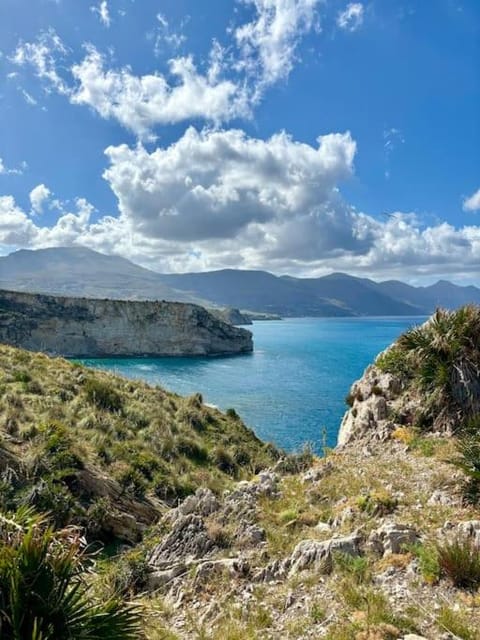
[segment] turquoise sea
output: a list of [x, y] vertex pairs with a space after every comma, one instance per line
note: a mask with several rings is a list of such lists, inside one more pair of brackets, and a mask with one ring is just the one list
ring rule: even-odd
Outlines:
[[254, 354], [223, 358], [94, 359], [82, 360], [89, 366], [111, 370], [131, 378], [139, 378], [185, 395], [201, 392], [205, 401], [224, 409], [234, 407], [248, 425], [254, 429], [258, 436], [290, 451], [297, 449], [305, 442], [310, 442], [318, 452], [323, 446], [323, 434], [326, 430], [328, 446], [334, 446], [341, 419], [346, 408], [345, 397], [353, 381], [360, 377], [366, 366], [405, 329], [421, 322], [423, 318], [402, 317], [390, 318], [299, 318], [276, 321], [255, 322], [251, 329], [254, 335]]

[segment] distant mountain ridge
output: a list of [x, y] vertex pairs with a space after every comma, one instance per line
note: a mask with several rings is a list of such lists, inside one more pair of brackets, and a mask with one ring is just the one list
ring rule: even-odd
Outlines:
[[474, 286], [463, 287], [443, 280], [429, 286], [415, 287], [399, 281], [376, 282], [342, 273], [335, 273], [317, 278], [298, 278], [290, 276], [277, 276], [264, 271], [249, 271], [230, 269], [200, 273], [162, 274], [146, 269], [118, 256], [108, 256], [88, 249], [76, 247], [18, 251], [0, 259], [0, 288], [14, 290], [87, 297], [146, 300], [155, 299], [192, 302], [215, 307], [229, 307], [290, 317], [297, 316], [327, 316], [428, 315], [438, 307], [454, 308], [469, 303], [480, 304], [480, 289]]

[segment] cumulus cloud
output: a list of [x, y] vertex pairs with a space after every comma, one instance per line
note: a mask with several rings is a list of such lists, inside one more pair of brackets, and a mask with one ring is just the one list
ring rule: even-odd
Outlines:
[[463, 207], [464, 211], [472, 212], [480, 210], [480, 189], [479, 189], [469, 197], [465, 199], [463, 203]]
[[111, 21], [107, 0], [102, 0], [98, 6], [93, 6], [89, 8], [92, 12], [97, 14], [100, 20], [105, 27], [110, 27]]
[[118, 199], [120, 212], [133, 222], [143, 234], [170, 240], [185, 241], [232, 237], [251, 223], [263, 224], [276, 219], [294, 216], [314, 208], [316, 204], [329, 198], [339, 180], [351, 174], [356, 145], [349, 134], [333, 134], [318, 138], [318, 148], [295, 142], [285, 133], [280, 133], [265, 141], [248, 137], [240, 130], [198, 132], [191, 126], [178, 141], [165, 149], [158, 148], [150, 154], [141, 145], [131, 149], [126, 145], [107, 148], [106, 153], [111, 163], [104, 175]]
[[119, 210], [115, 215], [98, 217], [93, 206], [83, 199], [77, 199], [73, 207], [58, 203], [58, 220], [51, 226], [41, 225], [42, 219], [22, 210], [10, 195], [0, 198], [0, 245], [11, 247], [32, 247], [82, 245], [107, 253], [117, 253], [159, 271], [182, 271], [226, 268], [263, 268], [274, 272], [313, 276], [340, 270], [385, 279], [391, 277], [408, 278], [425, 276], [468, 277], [477, 276], [480, 259], [480, 226], [471, 225], [458, 229], [446, 223], [425, 227], [420, 216], [396, 211], [382, 220], [358, 210], [341, 197], [341, 183], [353, 174], [356, 145], [348, 132], [321, 136], [315, 145], [299, 143], [283, 132], [265, 140], [250, 137], [240, 130], [200, 131], [190, 128], [175, 144], [149, 152], [142, 145], [109, 147], [106, 151], [110, 164], [104, 176], [117, 198]]
[[31, 205], [32, 211], [37, 214], [41, 214], [43, 211], [43, 207], [45, 203], [51, 196], [51, 191], [43, 183], [38, 185], [30, 192], [29, 197]]
[[345, 9], [338, 14], [337, 19], [337, 25], [342, 29], [352, 32], [357, 30], [362, 25], [364, 18], [364, 7], [362, 3], [358, 2], [348, 3]]
[[53, 89], [59, 93], [64, 94], [68, 94], [69, 90], [67, 85], [57, 72], [57, 59], [66, 55], [69, 52], [54, 29], [51, 28], [45, 31], [42, 31], [36, 40], [32, 42], [20, 42], [10, 59], [11, 62], [19, 66], [31, 66], [36, 76], [45, 83], [46, 90], [48, 91]]
[[294, 65], [298, 44], [303, 36], [317, 26], [318, 22], [317, 8], [321, 0], [242, 0], [244, 4], [253, 5], [256, 13], [252, 21], [238, 27], [234, 34], [242, 56], [237, 66], [245, 68], [249, 72], [259, 76], [260, 87], [273, 84], [288, 77]]
[[191, 57], [182, 57], [170, 60], [170, 73], [177, 81], [171, 85], [162, 74], [148, 74], [136, 77], [128, 67], [117, 70], [104, 68], [104, 57], [91, 45], [83, 62], [72, 66], [72, 75], [79, 84], [70, 94], [71, 103], [88, 105], [104, 118], [114, 118], [121, 124], [143, 138], [149, 137], [154, 126], [161, 124], [173, 124], [189, 119], [201, 118], [217, 123], [230, 120], [241, 115], [246, 116], [248, 112], [245, 95], [234, 82], [219, 77], [217, 68], [210, 68], [205, 75], [198, 71]]
[[[115, 120], [142, 139], [153, 139], [156, 126], [201, 119], [217, 126], [237, 118], [249, 118], [254, 107], [267, 87], [288, 77], [297, 58], [297, 48], [303, 36], [318, 26], [318, 6], [322, 0], [238, 0], [254, 9], [253, 19], [232, 31], [236, 47], [225, 47], [215, 40], [206, 61], [199, 68], [191, 55], [173, 57], [169, 62], [169, 74], [157, 72], [138, 75], [129, 67], [113, 68], [105, 56], [91, 44], [85, 45], [86, 53], [80, 62], [67, 64], [66, 58], [71, 53], [53, 29], [43, 30], [33, 42], [20, 42], [9, 60], [17, 66], [29, 66], [48, 91], [55, 91], [67, 97], [71, 103], [88, 106], [103, 118]], [[176, 50], [185, 40], [185, 36], [172, 30], [164, 15], [158, 12], [156, 29], [150, 32], [155, 41], [154, 50], [159, 54], [163, 42]], [[107, 0], [91, 7], [105, 26], [111, 25]], [[25, 98], [33, 104], [33, 99], [24, 92]]]

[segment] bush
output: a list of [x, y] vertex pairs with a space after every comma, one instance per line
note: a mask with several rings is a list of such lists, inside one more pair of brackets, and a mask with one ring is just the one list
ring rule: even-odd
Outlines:
[[236, 472], [237, 466], [231, 454], [227, 449], [222, 446], [218, 446], [214, 449], [212, 458], [214, 463], [219, 469], [225, 473], [232, 475]]
[[130, 467], [118, 475], [117, 479], [123, 490], [130, 493], [139, 498], [143, 498], [147, 489], [147, 482], [141, 473], [137, 469]]
[[451, 542], [447, 542], [442, 545], [437, 545], [438, 562], [442, 574], [449, 578], [455, 586], [474, 590], [480, 586], [480, 555], [473, 542], [467, 539], [458, 539]]
[[208, 459], [208, 453], [207, 449], [194, 439], [182, 437], [177, 440], [175, 448], [178, 454], [183, 455], [192, 460], [198, 463], [205, 463]]
[[451, 462], [463, 470], [466, 476], [463, 488], [464, 497], [467, 502], [475, 504], [480, 501], [480, 431], [475, 434], [468, 432], [462, 435], [458, 440], [456, 444], [458, 456]]
[[121, 396], [109, 385], [97, 379], [90, 378], [85, 382], [85, 391], [89, 402], [100, 409], [115, 412], [121, 411], [123, 404]]
[[73, 638], [113, 640], [132, 640], [140, 637], [140, 619], [138, 611], [117, 597], [96, 601], [84, 576], [87, 558], [81, 547], [81, 536], [74, 530], [55, 533], [43, 525], [41, 520], [33, 520], [31, 515], [25, 513], [14, 519], [0, 517], [2, 524], [0, 531], [0, 624], [2, 640], [69, 640]]
[[419, 568], [423, 578], [428, 584], [435, 584], [440, 579], [440, 568], [437, 549], [434, 545], [415, 544], [407, 548], [409, 549], [417, 559], [419, 564]]

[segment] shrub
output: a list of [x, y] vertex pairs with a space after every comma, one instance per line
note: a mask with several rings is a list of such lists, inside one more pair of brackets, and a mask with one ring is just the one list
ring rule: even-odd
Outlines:
[[373, 516], [383, 516], [393, 512], [397, 508], [398, 504], [397, 500], [384, 491], [374, 491], [358, 498], [357, 505], [361, 511]]
[[147, 482], [141, 473], [135, 468], [130, 467], [123, 471], [118, 475], [117, 479], [123, 490], [128, 492], [139, 498], [144, 497], [147, 487]]
[[213, 462], [219, 469], [225, 473], [233, 475], [235, 473], [237, 466], [231, 454], [227, 449], [222, 446], [217, 446], [213, 452]]
[[434, 545], [415, 544], [408, 547], [408, 550], [412, 552], [417, 559], [419, 564], [419, 568], [423, 578], [428, 584], [435, 584], [440, 579], [440, 568], [437, 549]]
[[121, 397], [116, 390], [109, 385], [97, 379], [91, 378], [86, 381], [85, 386], [85, 391], [89, 402], [101, 409], [113, 412], [120, 412], [123, 406], [123, 402]]
[[24, 383], [28, 383], [32, 380], [31, 375], [26, 371], [22, 370], [18, 370], [14, 372], [13, 376], [13, 380], [16, 382]]
[[128, 640], [140, 637], [140, 619], [138, 611], [117, 597], [96, 601], [84, 576], [87, 558], [81, 547], [81, 537], [74, 529], [54, 534], [52, 530], [44, 527], [41, 520], [33, 520], [25, 512], [20, 518], [11, 519], [0, 516], [2, 523], [0, 530], [0, 623], [2, 640], [17, 640], [21, 638], [32, 640], [66, 640], [72, 638], [114, 640]]
[[459, 438], [456, 445], [458, 456], [451, 462], [461, 469], [465, 473], [466, 477], [463, 488], [464, 497], [467, 502], [475, 504], [480, 501], [480, 431], [474, 434], [468, 432]]
[[176, 442], [175, 448], [178, 454], [183, 455], [192, 460], [198, 463], [203, 463], [207, 461], [208, 457], [208, 450], [197, 441], [193, 439], [185, 437], [180, 437]]
[[447, 606], [443, 606], [439, 614], [437, 621], [442, 628], [447, 630], [457, 638], [464, 640], [478, 640], [478, 636], [477, 631], [472, 628], [471, 622], [469, 619], [469, 614], [463, 614], [459, 611], [455, 611]]
[[[429, 429], [436, 422], [442, 425], [457, 426], [480, 412], [480, 306], [469, 305], [455, 311], [437, 310], [425, 324], [408, 331], [399, 338], [396, 345], [377, 358], [377, 366], [384, 370], [389, 370], [393, 373], [406, 372], [408, 376], [425, 395], [424, 412], [424, 425], [418, 425]], [[392, 359], [398, 361], [392, 366]]]
[[447, 542], [441, 545], [437, 545], [438, 562], [440, 567], [441, 573], [451, 580], [455, 586], [473, 590], [480, 586], [480, 555], [477, 549], [471, 540], [459, 538], [451, 542]]

